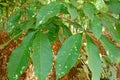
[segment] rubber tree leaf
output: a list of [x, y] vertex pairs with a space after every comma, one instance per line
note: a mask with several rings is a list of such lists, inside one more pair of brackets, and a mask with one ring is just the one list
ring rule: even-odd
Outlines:
[[23, 31], [26, 32], [27, 32], [27, 30], [31, 29], [29, 28], [34, 28], [33, 25], [34, 27], [33, 23], [34, 25], [35, 19], [33, 18], [30, 19], [32, 20], [25, 21], [18, 25], [17, 27], [13, 28], [11, 34], [10, 32], [10, 36], [14, 37], [14, 40], [17, 40], [20, 36]]
[[80, 48], [82, 41], [81, 43], [82, 39], [82, 36], [79, 34], [75, 34], [77, 35], [74, 35], [68, 38], [63, 44], [59, 51], [57, 56], [56, 57], [56, 73], [57, 79], [62, 77], [63, 76], [67, 73], [68, 73], [71, 68], [73, 67], [77, 60], [80, 53]]
[[120, 23], [117, 23], [116, 26], [116, 30], [120, 38]]
[[48, 31], [47, 35], [51, 44], [53, 44], [56, 39], [57, 38], [58, 38], [59, 27], [52, 23], [48, 25]]
[[100, 39], [101, 42], [107, 53], [109, 58], [111, 61], [112, 62], [120, 62], [120, 52], [116, 46], [112, 43], [110, 42], [106, 36], [102, 35]]
[[70, 5], [72, 4], [67, 4], [68, 12], [70, 13], [72, 20], [76, 19], [78, 17], [78, 13], [74, 6]]
[[114, 40], [117, 40], [115, 41], [120, 42], [120, 40], [119, 36], [117, 32], [114, 28], [114, 27], [107, 19], [103, 18], [102, 17], [101, 21], [103, 25], [104, 25], [107, 30], [109, 30], [109, 31], [111, 34]]
[[99, 10], [101, 12], [107, 13], [108, 11], [108, 7], [105, 3], [104, 0], [96, 0], [96, 4], [95, 5], [98, 11]]
[[70, 0], [71, 4], [75, 7], [78, 7], [79, 5], [78, 1], [77, 3], [76, 0]]
[[90, 24], [91, 27], [90, 28], [93, 33], [96, 37], [97, 38], [99, 39], [101, 35], [102, 31], [102, 28], [100, 20], [96, 17], [94, 17], [94, 18], [91, 22], [91, 26]]
[[61, 42], [62, 43], [63, 43], [65, 38], [64, 39], [63, 28], [61, 27], [59, 27], [59, 31], [58, 34], [59, 39]]
[[120, 14], [120, 1], [114, 0], [113, 1], [109, 1], [108, 6], [110, 11], [117, 14]]
[[72, 36], [72, 34], [70, 30], [67, 26], [64, 25], [62, 26], [63, 30], [63, 34], [65, 38], [70, 38], [68, 37]]
[[88, 16], [89, 19], [93, 20], [95, 11], [95, 7], [92, 3], [88, 2], [89, 3], [85, 3], [83, 7], [83, 11], [86, 16]]
[[87, 43], [86, 50], [88, 57], [88, 65], [92, 73], [92, 80], [100, 80], [100, 75], [101, 71], [102, 63], [100, 59], [99, 52], [97, 47], [93, 42], [91, 38], [87, 36]]
[[48, 4], [49, 5], [44, 6], [41, 8], [40, 9], [37, 16], [36, 15], [37, 21], [36, 22], [36, 26], [38, 26], [47, 22], [50, 18], [55, 16], [60, 12], [62, 3], [60, 2], [52, 2]]
[[38, 78], [38, 80], [45, 80], [50, 71], [52, 67], [53, 58], [51, 46], [49, 40], [46, 36], [46, 34], [45, 36], [42, 32], [38, 31], [33, 42], [33, 48], [32, 59], [34, 66], [34, 70], [35, 74]]
[[32, 42], [35, 32], [30, 32], [32, 33], [27, 34], [23, 40], [20, 46], [19, 46], [14, 50], [10, 56], [10, 57], [7, 68], [8, 70], [8, 76], [9, 80], [17, 80], [20, 76], [26, 69], [29, 63], [30, 57], [30, 47], [32, 43]]
[[18, 26], [18, 22], [21, 16], [22, 10], [18, 10], [16, 13], [11, 16], [10, 17], [7, 24], [6, 29], [8, 32], [9, 34], [12, 30], [13, 29]]

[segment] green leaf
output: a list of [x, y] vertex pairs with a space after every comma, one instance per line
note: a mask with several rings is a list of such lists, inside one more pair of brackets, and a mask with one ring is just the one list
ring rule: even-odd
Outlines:
[[74, 66], [77, 60], [80, 53], [80, 48], [82, 41], [82, 36], [79, 34], [75, 34], [77, 35], [74, 35], [68, 38], [62, 45], [62, 46], [59, 51], [56, 57], [56, 71], [57, 79], [62, 77], [63, 76], [67, 73], [68, 73], [70, 69]]
[[16, 48], [12, 53], [9, 60], [7, 68], [8, 70], [8, 76], [9, 80], [17, 80], [20, 76], [26, 69], [29, 63], [30, 57], [30, 48], [32, 47], [30, 47], [32, 43], [32, 42], [35, 32], [33, 32], [29, 33], [28, 35], [26, 35], [21, 44], [21, 45]]
[[95, 11], [95, 7], [92, 3], [88, 2], [89, 3], [85, 3], [83, 7], [83, 11], [86, 16], [88, 16], [89, 19], [93, 20]]
[[117, 14], [120, 14], [120, 1], [115, 0], [113, 1], [109, 1], [109, 2], [108, 6], [110, 11]]
[[15, 39], [13, 40], [17, 40], [20, 36], [23, 31], [26, 32], [30, 29], [33, 28], [34, 28], [33, 25], [35, 21], [34, 17], [33, 19], [32, 17], [31, 20], [25, 21], [16, 27], [15, 26], [9, 34], [11, 36]]
[[88, 55], [88, 65], [92, 73], [92, 80], [100, 80], [100, 75], [101, 71], [102, 63], [100, 59], [99, 52], [97, 47], [93, 42], [91, 38], [87, 36], [87, 42], [86, 51]]
[[75, 7], [71, 6], [73, 5], [67, 4], [68, 12], [70, 13], [72, 20], [76, 19], [78, 16], [77, 9], [76, 11]]
[[79, 6], [79, 3], [75, 0], [70, 0], [71, 4], [75, 7]]
[[117, 24], [116, 25], [116, 30], [120, 38], [120, 23], [119, 23]]
[[115, 41], [120, 42], [120, 40], [119, 36], [117, 32], [114, 28], [114, 27], [107, 19], [103, 18], [101, 18], [101, 21], [103, 25], [104, 25], [107, 30], [109, 30], [109, 31], [111, 34], [114, 40], [117, 40]]
[[62, 27], [59, 27], [59, 31], [58, 36], [62, 44], [64, 42], [64, 38], [63, 29]]
[[9, 33], [16, 27], [18, 26], [18, 22], [21, 16], [22, 10], [18, 10], [16, 13], [11, 16], [10, 17], [7, 24], [6, 29], [8, 32]]
[[96, 17], [94, 17], [94, 18], [91, 22], [91, 27], [90, 28], [93, 33], [96, 37], [97, 38], [99, 39], [102, 33], [102, 28], [100, 20]]
[[60, 2], [51, 2], [51, 3], [47, 5], [42, 7], [39, 11], [37, 16], [36, 17], [37, 19], [36, 26], [38, 26], [45, 23], [52, 17], [56, 16], [60, 11], [62, 3]]
[[70, 30], [67, 26], [64, 25], [62, 26], [63, 30], [63, 34], [65, 38], [70, 38], [68, 37], [72, 36], [72, 34]]
[[57, 38], [58, 38], [59, 27], [52, 23], [48, 25], [48, 31], [47, 35], [51, 44], [53, 44], [56, 39]]
[[34, 66], [34, 70], [35, 74], [38, 78], [38, 80], [45, 80], [49, 73], [52, 67], [53, 58], [51, 46], [49, 40], [46, 36], [46, 34], [45, 36], [42, 32], [38, 31], [33, 42], [33, 48], [32, 59]]
[[120, 62], [120, 52], [116, 46], [108, 40], [106, 36], [102, 35], [100, 39], [101, 42], [107, 53], [107, 54], [109, 57], [112, 63], [113, 62]]

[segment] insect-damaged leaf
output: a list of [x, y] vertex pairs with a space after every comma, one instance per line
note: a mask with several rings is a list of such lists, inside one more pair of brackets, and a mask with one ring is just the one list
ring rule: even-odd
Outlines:
[[100, 80], [100, 76], [102, 64], [100, 59], [99, 52], [97, 47], [93, 42], [91, 38], [87, 36], [87, 44], [86, 49], [88, 57], [88, 65], [92, 73], [92, 80]]
[[26, 35], [21, 44], [21, 45], [16, 48], [12, 53], [9, 60], [7, 68], [8, 68], [8, 76], [9, 80], [17, 80], [23, 72], [24, 72], [28, 65], [30, 58], [30, 47], [32, 43], [32, 42], [35, 32], [33, 32], [29, 33], [28, 35]]
[[50, 71], [52, 67], [53, 56], [52, 55], [52, 51], [49, 40], [46, 36], [46, 34], [45, 36], [42, 32], [38, 31], [36, 35], [34, 40], [33, 41], [33, 48], [32, 59], [34, 66], [34, 70], [35, 74], [38, 78], [38, 80], [45, 80]]
[[36, 26], [38, 26], [47, 22], [50, 18], [55, 16], [60, 12], [62, 3], [60, 2], [51, 2], [51, 3], [47, 5], [42, 7], [39, 11], [37, 17], [36, 15], [37, 21], [36, 22]]
[[81, 43], [82, 38], [80, 34], [75, 34], [77, 35], [74, 35], [68, 38], [63, 44], [59, 51], [57, 56], [56, 57], [56, 71], [57, 79], [63, 76], [68, 72], [69, 72], [69, 70], [73, 67], [77, 60], [80, 53], [80, 48], [82, 41]]

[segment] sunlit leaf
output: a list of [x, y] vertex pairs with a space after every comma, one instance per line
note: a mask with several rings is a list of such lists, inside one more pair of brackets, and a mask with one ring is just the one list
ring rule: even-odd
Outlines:
[[77, 35], [74, 35], [68, 38], [62, 45], [62, 46], [59, 51], [56, 57], [56, 71], [57, 79], [63, 76], [67, 73], [68, 73], [70, 69], [74, 66], [77, 60], [80, 53], [80, 49], [81, 43], [82, 38], [80, 34], [75, 34]]
[[56, 16], [60, 11], [62, 3], [60, 2], [51, 2], [51, 3], [45, 6], [44, 6], [41, 8], [40, 9], [37, 16], [36, 15], [37, 21], [36, 22], [36, 26], [38, 26], [45, 23], [52, 17]]

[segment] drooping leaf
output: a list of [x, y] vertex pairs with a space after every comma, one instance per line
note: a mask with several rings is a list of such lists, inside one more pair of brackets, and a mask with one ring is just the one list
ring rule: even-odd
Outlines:
[[111, 62], [120, 62], [120, 52], [116, 46], [108, 40], [106, 36], [102, 35], [100, 39], [101, 42], [107, 53], [109, 58], [110, 58]]
[[114, 40], [117, 40], [115, 41], [120, 42], [120, 40], [119, 36], [117, 32], [114, 28], [114, 27], [111, 22], [110, 23], [107, 19], [103, 18], [102, 17], [101, 21], [103, 25], [104, 25], [107, 30], [109, 30], [109, 31], [111, 34]]
[[34, 66], [34, 70], [35, 74], [38, 78], [38, 80], [45, 80], [48, 74], [49, 74], [52, 67], [52, 59], [53, 61], [52, 51], [49, 40], [46, 36], [46, 34], [45, 36], [42, 32], [38, 31], [36, 35], [34, 40], [33, 41], [33, 48], [32, 59]]
[[70, 13], [72, 20], [76, 19], [78, 16], [77, 9], [76, 11], [75, 7], [69, 4], [67, 4], [68, 12]]
[[101, 71], [102, 63], [100, 59], [99, 52], [97, 47], [93, 42], [91, 38], [87, 36], [87, 43], [86, 50], [88, 57], [88, 65], [92, 73], [92, 80], [100, 80], [100, 75]]
[[68, 38], [63, 44], [58, 53], [56, 57], [56, 71], [57, 79], [63, 76], [67, 73], [68, 73], [71, 68], [73, 67], [77, 60], [80, 53], [81, 39], [82, 41], [81, 37], [82, 38], [80, 34], [75, 34], [77, 35], [74, 35]]
[[45, 23], [52, 17], [56, 16], [60, 11], [62, 3], [60, 2], [52, 2], [47, 5], [42, 7], [39, 11], [37, 17], [36, 15], [37, 21], [36, 22], [36, 26], [38, 26]]
[[12, 53], [9, 60], [7, 68], [8, 70], [8, 76], [9, 80], [17, 80], [20, 76], [26, 69], [29, 63], [30, 57], [30, 48], [32, 47], [30, 47], [32, 43], [32, 41], [34, 37], [35, 32], [33, 32], [29, 33], [28, 35], [26, 35], [21, 44], [21, 45], [16, 48]]
[[89, 19], [93, 20], [95, 11], [95, 7], [92, 3], [88, 2], [89, 3], [85, 3], [83, 9], [85, 15], [88, 16]]
[[91, 27], [90, 28], [93, 33], [96, 37], [97, 38], [99, 39], [100, 37], [102, 32], [102, 28], [100, 20], [96, 17], [94, 17], [94, 18], [91, 22]]

